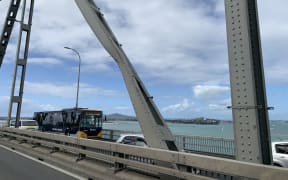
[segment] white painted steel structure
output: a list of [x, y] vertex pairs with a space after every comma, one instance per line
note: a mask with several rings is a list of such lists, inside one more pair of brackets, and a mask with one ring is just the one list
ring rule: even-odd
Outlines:
[[3, 60], [11, 35], [18, 11], [21, 1], [22, 0], [14, 0], [16, 1], [11, 1], [9, 7], [4, 25], [4, 27], [1, 35], [0, 52], [0, 67], [1, 67]]
[[136, 115], [141, 127], [142, 131], [149, 146], [152, 147], [171, 150], [177, 151], [177, 148], [174, 142], [174, 138], [170, 130], [166, 124], [163, 118], [158, 109], [153, 101], [153, 97], [149, 94], [137, 73], [133, 67], [118, 41], [109, 27], [102, 14], [99, 9], [93, 1], [89, 0], [75, 0], [75, 1], [84, 17], [99, 40], [103, 46], [114, 59], [118, 65], [124, 78]]
[[260, 37], [258, 21], [257, 6], [256, 0], [225, 0], [226, 20], [228, 44], [230, 79], [233, 119], [236, 159], [243, 161], [268, 164], [272, 163], [270, 132], [269, 124], [268, 111], [265, 89], [264, 74], [262, 58]]
[[[12, 81], [10, 100], [8, 112], [8, 120], [7, 124], [10, 124], [13, 108], [13, 104], [16, 104], [16, 120], [15, 127], [18, 127], [19, 125], [20, 116], [23, 96], [24, 90], [24, 84], [25, 80], [26, 68], [28, 57], [29, 44], [31, 32], [34, 3], [34, 0], [30, 0], [27, 4], [27, 0], [22, 0], [22, 9], [21, 20], [19, 21], [20, 25], [20, 29], [19, 31], [17, 48], [16, 57], [14, 68], [13, 80]], [[13, 0], [10, 5], [8, 13], [14, 9], [19, 8], [19, 1]], [[6, 23], [4, 29], [4, 31], [9, 25], [12, 31], [14, 23], [12, 24]], [[16, 82], [18, 73], [20, 73], [19, 86]], [[11, 20], [15, 22], [16, 20], [16, 13]], [[15, 9], [12, 13], [13, 14], [18, 12]], [[8, 39], [5, 45], [7, 47], [9, 39]], [[7, 20], [9, 18], [10, 14], [8, 14]], [[18, 87], [16, 90], [16, 85]], [[25, 6], [28, 5], [28, 8]], [[28, 15], [25, 14], [28, 13]], [[5, 37], [5, 32], [4, 35]]]

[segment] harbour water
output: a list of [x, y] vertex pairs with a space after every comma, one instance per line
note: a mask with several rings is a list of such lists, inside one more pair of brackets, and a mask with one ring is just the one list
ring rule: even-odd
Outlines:
[[[203, 125], [191, 124], [171, 123], [167, 123], [169, 127], [174, 135], [181, 135], [196, 136], [213, 137], [233, 139], [234, 134], [233, 131], [233, 124], [231, 123], [221, 123], [218, 125]], [[288, 121], [270, 121], [270, 128], [271, 140], [274, 141], [279, 141], [288, 140]], [[103, 123], [103, 128], [105, 129], [118, 130], [138, 132], [141, 132], [141, 129], [139, 123], [135, 121], [117, 121], [113, 122]], [[0, 126], [6, 124], [6, 122], [0, 120]]]
[[[174, 135], [185, 135], [198, 136], [213, 137], [226, 138], [233, 139], [234, 134], [233, 131], [233, 124], [231, 123], [222, 123], [218, 125], [206, 125], [188, 124], [172, 123], [168, 123], [168, 125]], [[271, 140], [274, 141], [279, 141], [288, 140], [288, 121], [270, 121], [270, 128]], [[139, 123], [134, 121], [115, 121], [117, 122], [112, 122], [104, 123], [103, 128], [106, 129], [120, 130], [129, 131], [141, 132], [141, 129]]]

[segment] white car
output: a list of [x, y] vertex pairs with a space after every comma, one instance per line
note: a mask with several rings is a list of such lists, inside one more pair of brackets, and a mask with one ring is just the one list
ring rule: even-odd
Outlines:
[[281, 167], [285, 167], [288, 168], [288, 141], [284, 141], [282, 142], [272, 142], [272, 149], [273, 161], [273, 165]]
[[[20, 123], [19, 125], [19, 129], [35, 130], [38, 130], [39, 128], [37, 121], [34, 120], [30, 120], [26, 119], [28, 120], [21, 119], [19, 123]], [[10, 123], [10, 127], [15, 127], [16, 120], [15, 122], [15, 120], [11, 120]]]
[[120, 137], [118, 138], [116, 142], [119, 143], [121, 143], [126, 144], [139, 146], [144, 147], [148, 147], [148, 146], [144, 138], [143, 134], [120, 134]]

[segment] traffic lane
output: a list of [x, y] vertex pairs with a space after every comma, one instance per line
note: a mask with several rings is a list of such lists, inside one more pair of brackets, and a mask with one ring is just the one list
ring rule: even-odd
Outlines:
[[0, 146], [0, 180], [30, 180], [34, 179], [49, 180], [57, 179], [66, 180], [72, 180], [81, 179], [76, 177], [73, 177], [72, 173], [71, 175], [65, 174], [48, 166], [33, 160], [27, 158], [14, 152], [4, 148], [4, 147]]

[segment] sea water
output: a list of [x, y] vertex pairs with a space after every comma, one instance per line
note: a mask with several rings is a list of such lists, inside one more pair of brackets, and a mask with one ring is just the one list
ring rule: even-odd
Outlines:
[[[233, 130], [233, 123], [231, 122], [229, 123], [221, 123], [218, 125], [203, 125], [191, 124], [171, 123], [167, 123], [171, 131], [174, 135], [179, 135], [198, 136], [213, 137], [226, 138], [233, 139], [234, 135]], [[288, 140], [288, 121], [270, 121], [270, 128], [271, 140], [274, 141], [279, 141]], [[103, 123], [103, 128], [106, 129], [119, 130], [128, 131], [141, 132], [140, 124], [136, 121], [115, 121], [113, 122]], [[6, 122], [0, 120], [0, 128], [1, 126], [2, 125], [6, 125]]]
[[[171, 123], [167, 123], [170, 129], [174, 135], [183, 135], [198, 136], [213, 137], [226, 138], [233, 139], [234, 135], [233, 128], [233, 124], [232, 122], [230, 123], [221, 123], [218, 125], [203, 125], [191, 124]], [[288, 140], [288, 121], [270, 121], [270, 128], [271, 140], [273, 141], [277, 141]], [[116, 122], [112, 122], [104, 123], [103, 128], [106, 129], [118, 130], [129, 131], [141, 132], [141, 129], [139, 123], [135, 121], [114, 121]]]

